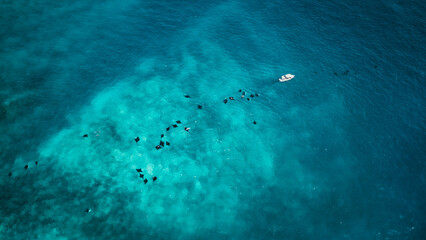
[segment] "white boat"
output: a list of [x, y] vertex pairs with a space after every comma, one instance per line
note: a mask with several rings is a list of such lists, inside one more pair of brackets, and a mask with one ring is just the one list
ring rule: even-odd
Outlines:
[[277, 79], [281, 82], [289, 81], [290, 80], [294, 78], [296, 76], [291, 74], [285, 74], [287, 75], [283, 75], [281, 78]]

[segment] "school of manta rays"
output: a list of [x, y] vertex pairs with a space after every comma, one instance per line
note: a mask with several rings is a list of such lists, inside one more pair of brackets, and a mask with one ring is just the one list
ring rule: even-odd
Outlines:
[[[159, 144], [155, 146], [155, 149], [160, 150], [166, 146], [170, 146], [170, 142], [161, 140], [166, 136], [163, 132], [160, 136], [160, 140]], [[246, 92], [245, 92], [240, 89], [239, 92], [241, 95], [241, 99], [247, 99], [247, 102], [251, 100], [255, 97], [259, 97], [258, 93], [247, 95], [249, 97], [246, 97]], [[140, 179], [143, 179], [144, 184], [147, 184], [149, 181], [147, 177], [145, 175], [142, 168], [137, 168], [136, 171], [139, 176]], [[179, 119], [175, 123], [167, 127], [165, 130], [167, 132], [171, 131], [171, 130], [179, 127], [182, 123]], [[234, 101], [235, 99], [234, 97], [224, 98], [223, 103], [226, 104], [230, 101]], [[137, 143], [140, 141], [139, 135], [133, 140]], [[152, 182], [154, 182], [158, 179], [157, 176], [152, 176]], [[85, 138], [88, 138], [90, 134], [85, 134], [81, 137]], [[184, 129], [185, 131], [189, 132], [190, 128], [185, 126]], [[29, 166], [28, 164], [24, 166], [24, 170], [28, 170]], [[198, 109], [201, 110], [203, 109], [203, 106], [198, 104]], [[90, 210], [89, 208], [84, 211], [87, 213], [91, 212], [91, 208]], [[93, 132], [98, 136], [99, 136], [100, 131]], [[8, 176], [12, 178], [12, 172], [9, 172]], [[190, 94], [183, 97], [187, 98], [191, 98]], [[257, 125], [257, 122], [253, 120], [253, 124]], [[36, 161], [35, 163], [36, 167], [38, 165], [38, 161]]]

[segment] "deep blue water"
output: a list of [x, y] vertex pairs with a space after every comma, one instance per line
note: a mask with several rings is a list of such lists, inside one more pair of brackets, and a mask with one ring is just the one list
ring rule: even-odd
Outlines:
[[[0, 4], [0, 175], [0, 239], [378, 239], [423, 239], [426, 235], [426, 149], [425, 138], [426, 4], [422, 1], [306, 1], [141, 1], [133, 0], [83, 1], [3, 0]], [[292, 81], [280, 83], [276, 80], [286, 72], [297, 75]], [[240, 97], [239, 89], [260, 95], [248, 101]], [[170, 146], [155, 150], [163, 132]], [[177, 120], [183, 121], [176, 129], [164, 130]], [[142, 169], [148, 184], [139, 177], [138, 168]], [[224, 104], [223, 99], [231, 96], [236, 98]], [[188, 133], [182, 127], [191, 127]]]

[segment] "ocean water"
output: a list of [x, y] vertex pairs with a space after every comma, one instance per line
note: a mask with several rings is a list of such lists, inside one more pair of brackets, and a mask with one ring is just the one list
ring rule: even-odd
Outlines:
[[[85, 1], [1, 0], [0, 6], [0, 239], [346, 239], [424, 239], [426, 235], [426, 148], [425, 137], [426, 5], [423, 1], [376, 0], [370, 1], [331, 0], [239, 1], [147, 1], [127, 0]], [[239, 90], [260, 95], [249, 101], [240, 97]], [[296, 74], [293, 80], [283, 83], [276, 80], [285, 73]], [[156, 151], [162, 133], [170, 145]], [[182, 122], [176, 129], [164, 130], [178, 120]], [[232, 96], [236, 99], [224, 105], [223, 99]], [[143, 169], [145, 184], [137, 171]]]

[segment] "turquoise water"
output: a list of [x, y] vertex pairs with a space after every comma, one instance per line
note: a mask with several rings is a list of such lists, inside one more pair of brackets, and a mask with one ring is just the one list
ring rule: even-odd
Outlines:
[[[0, 147], [0, 239], [420, 239], [424, 239], [426, 222], [425, 80], [426, 46], [425, 17], [426, 5], [421, 1], [266, 1], [138, 1], [134, 0], [80, 1], [4, 0], [0, 5]], [[296, 74], [295, 79], [280, 84], [276, 79], [286, 73]], [[249, 101], [240, 97], [239, 89], [260, 95]], [[162, 133], [170, 145], [156, 151]], [[176, 129], [164, 130], [178, 119], [182, 122]], [[137, 172], [139, 167], [148, 181], [145, 185]], [[231, 96], [236, 98], [224, 105], [223, 99]]]

